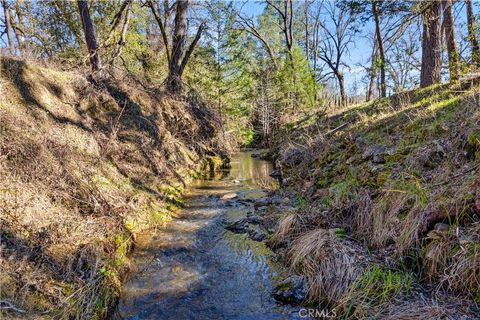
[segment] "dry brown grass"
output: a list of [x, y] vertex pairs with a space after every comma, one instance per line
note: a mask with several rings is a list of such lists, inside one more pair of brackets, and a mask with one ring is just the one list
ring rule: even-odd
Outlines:
[[457, 293], [464, 293], [471, 297], [477, 304], [480, 303], [480, 226], [477, 224], [468, 229], [462, 228], [453, 228], [447, 232], [431, 231], [427, 238], [428, 243], [424, 249], [423, 261], [425, 266], [424, 270], [429, 281], [438, 283], [438, 287]]
[[371, 318], [388, 320], [446, 320], [469, 319], [476, 319], [475, 311], [465, 308], [466, 303], [468, 306], [468, 301], [462, 301], [462, 300], [450, 297], [443, 297], [439, 299], [425, 297], [420, 293], [417, 298], [405, 300], [395, 301], [376, 310], [371, 310], [370, 315]]
[[295, 239], [292, 244], [288, 253], [290, 264], [297, 272], [305, 276], [309, 285], [309, 301], [321, 304], [334, 305], [348, 292], [349, 286], [361, 275], [369, 261], [366, 256], [359, 247], [352, 242], [340, 239], [337, 235], [330, 230], [318, 229], [304, 234]]
[[206, 155], [212, 156], [218, 151], [213, 147], [218, 143], [216, 121], [206, 107], [165, 97], [155, 88], [146, 89], [125, 78], [120, 82], [113, 79], [97, 79], [93, 84], [77, 73], [59, 72], [22, 61], [2, 58], [0, 62], [2, 87], [9, 93], [0, 96], [0, 215], [2, 244], [1, 255], [0, 300], [5, 302], [0, 307], [2, 314], [9, 317], [22, 316], [21, 312], [8, 308], [10, 304], [33, 318], [91, 319], [104, 317], [115, 301], [122, 275], [129, 268], [127, 254], [135, 232], [160, 224], [168, 217], [167, 203], [174, 201]]
[[457, 243], [457, 238], [453, 230], [451, 231], [442, 231], [432, 230], [425, 239], [429, 242], [424, 248], [424, 254], [423, 261], [424, 265], [423, 269], [429, 281], [437, 280], [437, 277], [445, 271], [449, 263], [451, 252]]

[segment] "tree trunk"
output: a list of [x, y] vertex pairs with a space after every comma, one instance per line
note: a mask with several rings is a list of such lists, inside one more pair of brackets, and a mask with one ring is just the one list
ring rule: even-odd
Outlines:
[[380, 71], [380, 83], [381, 97], [386, 97], [386, 84], [385, 61], [385, 55], [382, 36], [381, 34], [380, 17], [377, 6], [377, 0], [372, 0], [372, 11], [374, 16], [375, 24], [375, 32], [377, 41], [378, 51], [378, 60]]
[[346, 106], [346, 96], [344, 82], [344, 78], [343, 74], [339, 71], [337, 70], [335, 73], [336, 76], [338, 81], [340, 94], [340, 105], [343, 106], [341, 107]]
[[7, 37], [8, 44], [9, 50], [12, 55], [16, 55], [15, 54], [14, 36], [12, 30], [10, 10], [8, 2], [6, 0], [2, 0], [2, 4], [4, 12], [5, 24], [5, 30]]
[[101, 64], [100, 59], [98, 53], [98, 46], [94, 28], [90, 15], [87, 2], [86, 0], [77, 0], [77, 2], [81, 18], [88, 50], [89, 54], [90, 62], [92, 71], [97, 71], [101, 68]]
[[375, 38], [374, 40], [374, 46], [372, 51], [371, 62], [371, 66], [369, 74], [370, 78], [369, 83], [367, 90], [366, 99], [367, 102], [371, 100], [373, 93], [373, 89], [374, 87], [377, 74], [376, 62], [377, 60], [377, 42]]
[[480, 50], [476, 34], [475, 27], [475, 19], [474, 17], [472, 1], [470, 0], [465, 0], [467, 12], [467, 20], [468, 34], [471, 47], [472, 55], [472, 62], [476, 65], [480, 67]]
[[22, 55], [25, 50], [25, 39], [24, 35], [25, 31], [24, 26], [24, 17], [21, 6], [20, 0], [15, 1], [15, 11], [18, 21], [18, 22], [15, 27], [15, 32], [18, 44], [20, 55]]
[[425, 11], [423, 17], [422, 55], [420, 87], [426, 87], [439, 82], [441, 78], [441, 32], [440, 13], [441, 9], [440, 2], [432, 1], [427, 4], [428, 6]]
[[305, 49], [306, 57], [309, 65], [310, 67], [311, 58], [310, 54], [309, 33], [309, 22], [308, 17], [309, 11], [308, 9], [309, 5], [308, 1], [310, 0], [305, 0], [304, 15], [305, 13]]
[[455, 33], [454, 20], [452, 12], [452, 0], [443, 0], [442, 2], [444, 23], [445, 40], [446, 40], [448, 56], [450, 77], [450, 82], [459, 80], [459, 56], [456, 45], [456, 37]]
[[178, 0], [176, 4], [176, 12], [174, 26], [174, 32], [172, 42], [172, 49], [171, 60], [167, 82], [167, 88], [170, 93], [178, 93], [182, 91], [181, 68], [183, 55], [185, 51], [186, 37], [186, 30], [187, 26], [186, 21], [188, 5], [189, 5], [189, 0]]

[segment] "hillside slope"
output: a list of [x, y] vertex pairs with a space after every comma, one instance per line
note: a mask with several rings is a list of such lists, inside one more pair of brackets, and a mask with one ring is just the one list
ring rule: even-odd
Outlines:
[[1, 74], [0, 117], [0, 214], [2, 243], [1, 256], [0, 298], [3, 312], [10, 317], [95, 319], [104, 317], [117, 296], [121, 279], [128, 267], [127, 254], [137, 231], [162, 224], [179, 202], [179, 198], [186, 183], [200, 171], [213, 170], [220, 162], [216, 155], [226, 153], [213, 146], [226, 145], [218, 140], [219, 122], [206, 105], [164, 97], [158, 89], [144, 87], [126, 77], [120, 80], [98, 79], [89, 81], [81, 74], [56, 71], [21, 61], [3, 58], [0, 62]]
[[297, 195], [297, 208], [283, 215], [274, 238], [276, 248], [282, 248], [293, 270], [305, 277], [309, 285], [309, 303], [319, 308], [336, 308], [337, 314], [350, 319], [459, 319], [463, 316], [472, 319], [479, 317], [480, 291], [480, 91], [477, 78], [455, 85], [441, 85], [396, 95], [390, 98], [378, 100], [294, 125], [282, 134], [282, 142], [275, 151], [285, 186], [284, 193]]

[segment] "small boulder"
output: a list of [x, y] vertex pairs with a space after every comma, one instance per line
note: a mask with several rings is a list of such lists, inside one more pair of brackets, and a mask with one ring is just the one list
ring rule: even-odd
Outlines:
[[258, 224], [263, 220], [258, 216], [256, 215], [251, 212], [248, 212], [247, 215], [247, 222], [251, 224]]
[[441, 231], [448, 231], [450, 229], [450, 225], [443, 223], [436, 223], [434, 227], [434, 230]]
[[270, 174], [271, 177], [276, 178], [276, 179], [281, 178], [282, 175], [281, 174], [280, 170], [273, 170]]
[[283, 203], [283, 199], [282, 199], [279, 197], [274, 197], [273, 199], [272, 197], [271, 203], [275, 205], [281, 205]]
[[257, 199], [254, 204], [254, 206], [255, 208], [267, 206], [272, 203], [272, 199], [268, 197], [263, 197], [258, 199]]
[[244, 233], [248, 232], [248, 224], [247, 219], [243, 218], [244, 219], [240, 219], [226, 226], [225, 228], [230, 231], [234, 233]]
[[250, 229], [248, 232], [249, 238], [255, 241], [262, 241], [266, 238], [266, 234], [258, 227], [256, 228]]
[[377, 153], [379, 154], [374, 154], [373, 157], [372, 162], [378, 164], [382, 164], [386, 162], [385, 158], [385, 154], [381, 153]]
[[221, 200], [227, 200], [236, 198], [239, 196], [235, 193], [228, 193], [224, 195], [221, 198]]
[[367, 166], [369, 172], [372, 173], [377, 173], [383, 170], [384, 166], [381, 164], [374, 164], [373, 162], [369, 162]]
[[307, 293], [307, 288], [303, 277], [297, 275], [293, 275], [278, 284], [274, 290], [273, 294], [272, 294], [275, 299], [283, 303], [287, 303], [293, 305], [297, 305], [301, 303], [306, 297]]
[[376, 164], [382, 164], [386, 162], [386, 161], [385, 157], [391, 155], [395, 154], [395, 150], [391, 148], [388, 148], [384, 145], [376, 146], [378, 145], [374, 145], [366, 148], [362, 153], [362, 160], [367, 160], [372, 159], [372, 162]]
[[443, 146], [437, 141], [434, 141], [434, 145], [430, 148], [429, 149], [422, 163], [425, 168], [429, 169], [433, 169], [437, 167], [446, 156], [446, 153]]

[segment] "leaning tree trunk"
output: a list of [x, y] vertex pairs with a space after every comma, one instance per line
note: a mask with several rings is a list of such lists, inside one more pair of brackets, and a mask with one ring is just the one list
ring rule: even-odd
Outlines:
[[475, 19], [474, 17], [472, 1], [470, 0], [465, 0], [467, 11], [467, 19], [468, 35], [471, 47], [472, 55], [472, 62], [478, 66], [480, 67], [480, 50], [479, 45], [476, 34], [475, 27]]
[[442, 3], [443, 8], [444, 28], [445, 36], [447, 47], [449, 67], [450, 77], [450, 81], [457, 81], [459, 78], [459, 55], [457, 50], [456, 41], [454, 22], [452, 11], [452, 0], [443, 0]]
[[183, 85], [181, 78], [183, 70], [182, 67], [182, 62], [185, 51], [186, 37], [186, 30], [187, 26], [186, 21], [188, 5], [189, 5], [189, 0], [179, 0], [176, 4], [176, 11], [174, 27], [174, 32], [172, 42], [172, 49], [171, 62], [169, 68], [169, 73], [167, 79], [167, 90], [172, 93], [178, 93], [182, 91]]
[[81, 18], [88, 50], [89, 54], [90, 62], [92, 71], [97, 71], [101, 68], [101, 64], [100, 59], [98, 53], [98, 46], [94, 28], [90, 15], [87, 2], [86, 0], [77, 0], [77, 2]]
[[7, 37], [8, 44], [9, 50], [12, 55], [15, 55], [15, 51], [14, 38], [12, 30], [11, 19], [10, 10], [8, 2], [6, 0], [2, 0], [2, 4], [4, 12], [5, 24], [5, 30]]
[[423, 18], [422, 54], [421, 72], [420, 83], [420, 87], [425, 87], [440, 82], [441, 78], [441, 29], [440, 16], [441, 10], [440, 2], [434, 1], [427, 3], [428, 7], [425, 11]]

